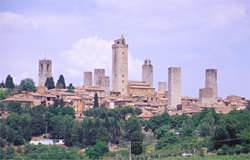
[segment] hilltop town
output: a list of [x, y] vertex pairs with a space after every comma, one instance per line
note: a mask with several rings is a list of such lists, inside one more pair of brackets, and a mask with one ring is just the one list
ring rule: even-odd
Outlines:
[[[170, 115], [193, 114], [201, 111], [205, 108], [214, 108], [216, 112], [226, 114], [233, 110], [241, 110], [245, 109], [248, 103], [246, 98], [238, 96], [232, 95], [222, 98], [218, 94], [218, 84], [217, 82], [218, 70], [213, 68], [204, 70], [205, 74], [204, 86], [201, 86], [198, 97], [189, 97], [181, 94], [182, 86], [182, 71], [180, 67], [168, 67], [168, 82], [158, 82], [158, 87], [157, 89], [153, 86], [154, 82], [154, 70], [153, 63], [150, 59], [146, 59], [142, 65], [141, 76], [141, 81], [128, 80], [128, 44], [123, 34], [119, 39], [115, 40], [112, 46], [112, 77], [107, 76], [105, 69], [99, 68], [93, 70], [95, 71], [84, 71], [83, 76], [83, 85], [74, 87], [70, 92], [64, 87], [49, 88], [45, 85], [53, 76], [52, 60], [46, 59], [39, 60], [38, 69], [39, 80], [37, 88], [35, 92], [25, 92], [17, 93], [1, 101], [4, 103], [17, 102], [32, 106], [43, 104], [47, 106], [53, 105], [56, 99], [61, 99], [66, 105], [71, 106], [75, 110], [76, 118], [80, 119], [84, 118], [83, 112], [94, 107], [94, 96], [97, 94], [100, 106], [110, 108], [114, 108], [118, 106], [129, 106], [142, 109], [142, 114], [138, 116], [144, 119], [148, 119], [155, 115], [158, 115], [165, 112]], [[162, 69], [162, 71], [167, 73], [167, 69]]]

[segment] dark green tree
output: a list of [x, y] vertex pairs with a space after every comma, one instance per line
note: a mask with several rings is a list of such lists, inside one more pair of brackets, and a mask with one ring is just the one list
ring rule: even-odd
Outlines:
[[98, 108], [99, 106], [98, 96], [97, 93], [95, 93], [94, 98], [94, 108]]
[[125, 132], [125, 137], [127, 140], [131, 140], [132, 138], [132, 133], [135, 132], [141, 132], [141, 125], [140, 120], [136, 117], [133, 117], [129, 118], [125, 125], [125, 129], [126, 133]]
[[71, 82], [67, 88], [67, 91], [70, 92], [74, 92], [75, 87], [74, 87], [72, 83]]
[[14, 84], [13, 79], [11, 75], [8, 75], [6, 79], [5, 84], [6, 88], [10, 89], [14, 89], [15, 85]]
[[94, 159], [94, 160], [98, 159], [106, 153], [108, 152], [108, 147], [106, 143], [102, 141], [98, 140], [97, 140], [96, 144], [88, 148], [87, 147], [86, 154], [90, 159]]
[[139, 131], [134, 131], [131, 136], [131, 153], [137, 155], [141, 154], [143, 150], [143, 145], [142, 147], [143, 141], [143, 136], [141, 132]]
[[20, 89], [23, 91], [35, 91], [36, 89], [35, 84], [33, 80], [29, 78], [27, 78], [23, 80], [22, 79], [20, 85]]
[[55, 84], [53, 78], [54, 77], [50, 77], [46, 79], [45, 85], [47, 89], [54, 89], [55, 88]]
[[60, 75], [58, 80], [56, 84], [56, 88], [61, 89], [65, 89], [66, 87], [66, 85], [65, 80], [63, 75]]
[[0, 88], [5, 88], [5, 83], [2, 81], [0, 84]]
[[34, 136], [40, 135], [46, 133], [46, 132], [48, 128], [49, 113], [48, 112], [46, 107], [44, 106], [35, 106], [37, 107], [33, 107], [31, 111], [32, 119], [31, 121], [32, 125], [31, 124], [32, 135], [36, 135]]

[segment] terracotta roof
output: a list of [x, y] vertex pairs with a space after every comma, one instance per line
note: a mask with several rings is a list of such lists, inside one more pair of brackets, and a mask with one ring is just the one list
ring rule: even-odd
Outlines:
[[154, 115], [150, 112], [145, 110], [137, 117], [142, 118], [146, 118], [144, 119], [150, 118]]

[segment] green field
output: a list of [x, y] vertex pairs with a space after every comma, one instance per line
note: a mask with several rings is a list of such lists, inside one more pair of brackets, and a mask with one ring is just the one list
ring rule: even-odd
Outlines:
[[234, 155], [218, 156], [213, 156], [197, 157], [198, 156], [185, 158], [183, 157], [179, 157], [163, 158], [159, 158], [159, 160], [181, 160], [185, 159], [190, 160], [250, 160], [250, 155], [248, 154], [246, 155]]

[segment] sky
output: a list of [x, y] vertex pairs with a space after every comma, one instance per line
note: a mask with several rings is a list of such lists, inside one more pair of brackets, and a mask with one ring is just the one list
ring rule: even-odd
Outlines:
[[60, 74], [64, 75], [66, 82], [76, 85], [83, 85], [83, 71], [92, 71], [96, 68], [105, 68], [111, 77], [112, 53], [111, 46], [114, 40], [119, 38], [123, 34], [129, 46], [129, 80], [140, 80], [142, 64], [145, 59], [151, 59], [154, 69], [154, 87], [157, 88], [157, 81], [167, 81], [168, 67], [177, 66], [182, 67], [182, 95], [198, 97], [199, 88], [204, 88], [205, 74], [205, 68], [218, 68], [218, 96], [238, 95], [250, 98], [250, 0], [21, 0], [0, 0], [0, 81], [4, 80], [8, 74], [12, 75], [16, 84], [25, 78], [31, 78], [38, 82], [38, 60], [46, 58], [52, 60], [53, 76], [56, 82]]

